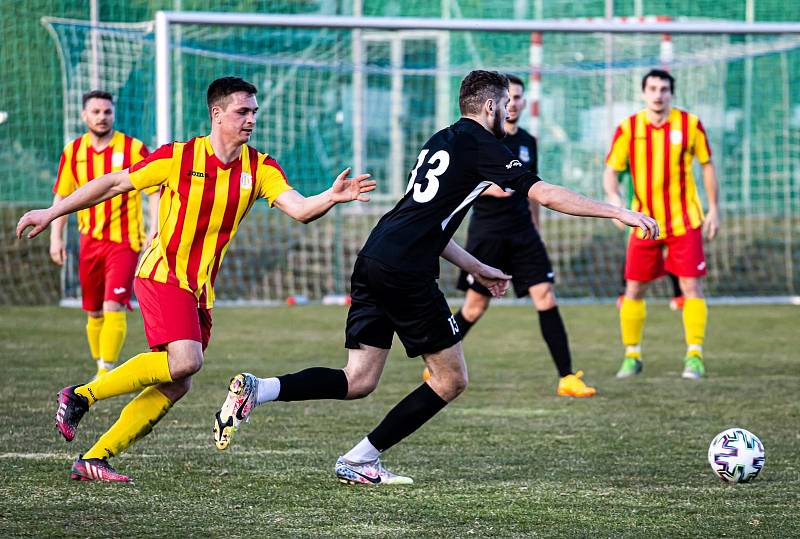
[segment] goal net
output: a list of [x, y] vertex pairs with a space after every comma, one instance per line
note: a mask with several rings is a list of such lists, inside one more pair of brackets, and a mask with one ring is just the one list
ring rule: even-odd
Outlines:
[[[327, 187], [338, 172], [349, 164], [372, 174], [380, 183], [372, 203], [338, 208], [310, 226], [298, 225], [278, 211], [259, 205], [244, 222], [228, 254], [218, 284], [218, 298], [233, 301], [282, 301], [291, 294], [315, 299], [347, 292], [354, 258], [376, 220], [401, 197], [416, 154], [430, 135], [458, 118], [457, 95], [461, 78], [473, 68], [494, 69], [518, 75], [528, 82], [529, 109], [520, 124], [538, 135], [541, 177], [601, 199], [604, 160], [616, 124], [640, 108], [641, 76], [652, 67], [667, 67], [678, 80], [673, 105], [700, 115], [708, 133], [721, 186], [722, 233], [707, 245], [709, 294], [717, 296], [794, 296], [800, 286], [800, 189], [796, 181], [800, 142], [800, 35], [687, 35], [543, 32], [508, 32], [263, 27], [216, 24], [174, 24], [170, 26], [169, 133], [181, 141], [208, 131], [205, 92], [208, 82], [222, 75], [239, 75], [257, 85], [260, 113], [252, 145], [275, 156], [296, 188], [309, 195]], [[79, 114], [81, 93], [96, 85], [115, 94], [118, 128], [146, 141], [151, 148], [156, 145], [155, 32], [153, 24], [102, 24], [93, 29], [85, 21], [46, 20], [62, 58], [65, 141], [83, 132]], [[574, 218], [543, 210], [541, 231], [556, 269], [560, 297], [611, 298], [619, 292], [626, 236], [606, 221]], [[78, 297], [77, 266], [71, 263], [64, 275], [64, 297]], [[441, 288], [454, 295], [456, 269], [442, 260]], [[702, 174], [694, 169], [703, 200]], [[661, 283], [654, 293], [667, 294], [667, 286]], [[466, 225], [455, 238], [463, 242]]]

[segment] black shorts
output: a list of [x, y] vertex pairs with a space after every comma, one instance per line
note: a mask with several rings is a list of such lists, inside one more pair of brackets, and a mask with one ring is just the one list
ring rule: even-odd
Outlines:
[[386, 266], [375, 260], [359, 256], [356, 260], [351, 280], [351, 304], [347, 318], [345, 347], [351, 349], [358, 349], [360, 344], [386, 349], [390, 349], [395, 331], [404, 346], [409, 357], [438, 352], [450, 347], [461, 340], [461, 334], [447, 303], [434, 278], [425, 275], [406, 273]]
[[[471, 254], [484, 263], [497, 268], [512, 276], [512, 282], [516, 296], [520, 298], [529, 295], [529, 287], [545, 282], [554, 283], [554, 273], [545, 247], [536, 229], [532, 225], [528, 228], [514, 233], [488, 233], [469, 234], [466, 249]], [[473, 277], [462, 270], [458, 282], [458, 289], [464, 291], [471, 289], [485, 296], [492, 296], [487, 289], [475, 281]]]

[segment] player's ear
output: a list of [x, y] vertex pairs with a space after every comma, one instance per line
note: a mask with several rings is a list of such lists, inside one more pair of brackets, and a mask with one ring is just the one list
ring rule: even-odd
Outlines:
[[484, 103], [484, 110], [487, 114], [491, 116], [493, 114], [496, 107], [496, 104], [493, 99], [487, 99]]

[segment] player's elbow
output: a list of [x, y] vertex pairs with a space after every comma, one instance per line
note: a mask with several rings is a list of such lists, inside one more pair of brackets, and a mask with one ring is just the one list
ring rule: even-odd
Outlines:
[[537, 182], [529, 193], [529, 198], [540, 205], [549, 208], [555, 201], [556, 197], [555, 188], [553, 185], [542, 182]]

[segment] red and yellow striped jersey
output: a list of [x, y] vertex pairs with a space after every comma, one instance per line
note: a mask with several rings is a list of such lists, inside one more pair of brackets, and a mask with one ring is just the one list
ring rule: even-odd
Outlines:
[[[98, 151], [91, 145], [89, 132], [65, 145], [61, 156], [57, 179], [53, 189], [54, 193], [64, 197], [90, 181], [111, 172], [123, 170], [140, 161], [150, 154], [143, 142], [116, 130], [107, 148]], [[129, 244], [132, 249], [137, 252], [141, 249], [145, 236], [142, 213], [142, 204], [140, 192], [137, 191], [119, 195], [94, 206], [77, 212], [79, 230], [81, 234], [87, 234], [98, 240], [107, 240], [118, 243]]]
[[607, 165], [621, 172], [629, 166], [633, 183], [632, 209], [647, 214], [658, 221], [662, 237], [683, 235], [689, 230], [701, 226], [704, 215], [692, 170], [692, 161], [695, 156], [702, 165], [711, 161], [711, 151], [703, 125], [697, 116], [678, 109], [671, 109], [668, 121], [658, 128], [649, 122], [644, 109], [626, 119], [618, 126], [606, 161]]
[[137, 272], [138, 277], [178, 286], [195, 294], [201, 307], [212, 308], [214, 299], [213, 284], [223, 258], [242, 220], [258, 198], [265, 198], [271, 206], [277, 197], [284, 192], [292, 189], [278, 163], [267, 154], [263, 154], [249, 146], [243, 144], [239, 158], [227, 164], [221, 163], [215, 155], [208, 137], [198, 137], [185, 142], [176, 142], [162, 146], [147, 158], [129, 169], [132, 184], [138, 189], [158, 185], [162, 186], [157, 237], [142, 256]]

